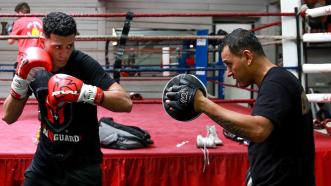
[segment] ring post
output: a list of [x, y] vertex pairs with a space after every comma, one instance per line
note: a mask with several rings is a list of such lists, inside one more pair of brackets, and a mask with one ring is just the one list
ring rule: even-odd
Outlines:
[[[208, 40], [206, 39], [197, 39], [196, 42], [195, 64], [195, 66], [196, 69], [203, 68], [207, 68], [208, 62]], [[197, 69], [196, 74], [196, 76], [205, 84], [203, 85], [207, 85], [207, 72], [205, 71], [198, 71]], [[198, 30], [197, 33], [198, 36], [208, 36], [208, 29], [203, 29], [205, 30]]]
[[[224, 82], [224, 77], [226, 76], [224, 76], [226, 69], [226, 67], [222, 60], [221, 56], [221, 52], [219, 52], [219, 59], [218, 59], [219, 61], [217, 62], [217, 66], [222, 68], [222, 67], [225, 69], [218, 70], [217, 73], [218, 82]], [[222, 86], [218, 85], [218, 98], [223, 99], [225, 98], [224, 93], [224, 86]]]
[[[170, 63], [170, 47], [162, 47], [162, 68], [165, 69], [169, 69], [170, 65], [169, 67]], [[170, 76], [170, 71], [163, 71], [162, 74], [162, 76], [166, 76], [166, 77]]]
[[[300, 59], [302, 59], [302, 52], [298, 53], [298, 47], [299, 47], [300, 47], [300, 51], [302, 51], [302, 46], [301, 42], [300, 45], [301, 46], [297, 46], [298, 44], [299, 43], [288, 40], [284, 40], [282, 41], [282, 45], [283, 61], [284, 67], [289, 67], [294, 66], [298, 67], [301, 65], [302, 61], [299, 62], [299, 56], [300, 54]], [[298, 37], [298, 34], [302, 35], [302, 32], [301, 25], [297, 26], [297, 22], [296, 18], [294, 16], [290, 17], [284, 17], [284, 15], [281, 19], [282, 25], [282, 36], [285, 37], [294, 37], [298, 40], [297, 35]], [[291, 12], [295, 13], [294, 11], [296, 7], [300, 7], [301, 5], [301, 1], [299, 0], [290, 0], [292, 1], [285, 0], [281, 0], [281, 11], [284, 12]], [[300, 75], [298, 70], [288, 70], [290, 71], [299, 79], [300, 79], [299, 75]], [[296, 30], [298, 29], [297, 27], [301, 30]], [[298, 55], [293, 55], [293, 54], [297, 54]]]

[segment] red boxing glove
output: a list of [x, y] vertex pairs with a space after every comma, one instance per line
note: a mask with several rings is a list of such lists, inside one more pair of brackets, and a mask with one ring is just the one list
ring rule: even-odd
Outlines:
[[34, 77], [37, 71], [42, 70], [52, 71], [52, 62], [50, 57], [48, 53], [43, 49], [36, 47], [31, 47], [26, 49], [23, 56], [22, 57], [21, 61], [19, 61], [16, 71], [16, 73], [14, 77], [11, 85], [11, 89], [10, 93], [14, 98], [19, 99], [25, 98], [28, 90], [28, 86], [30, 82], [34, 80]]
[[37, 68], [38, 69], [44, 69], [48, 71], [52, 71], [52, 61], [47, 51], [38, 47], [30, 47], [25, 50], [24, 56], [23, 54], [21, 61], [18, 64], [17, 68], [16, 73], [19, 76], [23, 79], [29, 79], [29, 75], [31, 76], [32, 71]]
[[96, 104], [100, 105], [103, 100], [104, 94], [103, 90], [98, 87], [90, 85], [85, 84], [79, 79], [69, 75], [63, 74], [55, 74], [48, 82], [48, 96], [47, 98], [48, 104], [54, 107], [62, 106], [65, 102], [83, 102], [91, 104]]

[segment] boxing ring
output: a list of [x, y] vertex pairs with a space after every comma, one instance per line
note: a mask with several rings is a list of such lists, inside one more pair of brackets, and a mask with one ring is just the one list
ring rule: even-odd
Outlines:
[[[209, 149], [209, 156], [210, 164], [206, 166], [206, 170], [203, 173], [203, 168], [204, 164], [202, 151], [196, 147], [196, 136], [199, 134], [206, 135], [206, 126], [215, 123], [203, 114], [197, 119], [188, 123], [179, 122], [170, 118], [164, 111], [160, 100], [147, 100], [145, 101], [135, 101], [131, 114], [109, 112], [99, 106], [99, 117], [113, 117], [115, 121], [125, 124], [138, 126], [149, 131], [155, 144], [147, 148], [132, 150], [124, 150], [102, 149], [104, 156], [104, 160], [102, 165], [103, 177], [103, 185], [142, 185], [149, 186], [158, 185], [162, 186], [171, 185], [185, 185], [196, 186], [208, 184], [209, 185], [220, 185], [243, 186], [245, 174], [248, 167], [247, 146], [226, 138], [222, 134], [222, 127], [216, 126], [217, 131], [224, 144], [214, 149]], [[35, 135], [39, 125], [37, 118], [37, 105], [32, 103], [27, 105], [25, 110], [19, 121], [12, 125], [7, 125], [1, 120], [0, 125], [0, 185], [12, 186], [19, 185], [24, 179], [23, 174], [31, 160], [36, 148], [34, 141]], [[331, 163], [331, 137], [319, 133], [315, 133], [316, 153], [316, 179], [317, 185], [329, 185], [330, 179], [328, 170]], [[250, 109], [238, 105], [234, 103], [219, 102], [219, 104], [231, 110], [246, 114], [250, 114]], [[0, 111], [2, 114], [2, 107]]]
[[[186, 186], [217, 185], [244, 186], [246, 172], [248, 164], [247, 146], [226, 138], [222, 133], [223, 129], [206, 116], [202, 115], [193, 121], [183, 123], [172, 119], [164, 111], [160, 99], [145, 98], [141, 100], [134, 100], [132, 113], [117, 113], [108, 111], [102, 107], [98, 107], [98, 118], [105, 117], [111, 117], [117, 122], [124, 124], [137, 126], [147, 130], [151, 135], [154, 144], [146, 148], [131, 150], [116, 150], [103, 148], [104, 158], [102, 165], [102, 185], [123, 186], [130, 185], [159, 186], [176, 185]], [[30, 163], [37, 146], [35, 141], [36, 133], [39, 127], [37, 103], [33, 99], [28, 102], [20, 119], [15, 124], [9, 125], [0, 120], [0, 185], [9, 186], [20, 185], [24, 179], [24, 171]], [[314, 132], [316, 155], [315, 164], [316, 186], [331, 186], [331, 179], [328, 168], [331, 164], [331, 135], [319, 132]], [[206, 125], [215, 125], [219, 136], [225, 145], [209, 148], [209, 164], [205, 164], [203, 151], [196, 147], [196, 138], [199, 134], [206, 135]], [[224, 13], [164, 14], [135, 14], [135, 17], [169, 17], [177, 16], [181, 17], [202, 16], [299, 16], [289, 11], [284, 13]], [[220, 40], [224, 36], [127, 36], [128, 40], [150, 41], [179, 40], [197, 40], [201, 39], [214, 40]], [[237, 104], [243, 102], [253, 104], [252, 100], [224, 100], [214, 99], [215, 102], [228, 109], [245, 114], [250, 114], [251, 108]], [[107, 71], [112, 72], [116, 71], [125, 72], [134, 72], [195, 71], [191, 68], [156, 68], [122, 69], [111, 68]], [[120, 36], [82, 36], [77, 36], [77, 41], [115, 41], [120, 40]], [[126, 17], [126, 12], [116, 14], [72, 14], [76, 17]], [[279, 43], [283, 40], [294, 40], [298, 37], [288, 36], [258, 36], [259, 39], [270, 39], [275, 40], [271, 44]], [[308, 95], [309, 101], [314, 102], [331, 102], [331, 96], [327, 95]], [[303, 67], [303, 73], [324, 71], [331, 72], [325, 68], [317, 69], [306, 64]], [[29, 36], [0, 36], [0, 40], [11, 38], [36, 38]], [[207, 82], [227, 86], [235, 86], [213, 79]], [[214, 68], [205, 67], [198, 70], [225, 70], [220, 67]], [[21, 15], [11, 14], [0, 14], [0, 17], [18, 17]], [[309, 35], [303, 35], [303, 42], [312, 42]], [[279, 25], [279, 23], [273, 23], [260, 27], [261, 29], [270, 26]], [[45, 14], [29, 14], [35, 16], [43, 17]], [[0, 106], [0, 113], [3, 114], [2, 99]], [[12, 70], [1, 69], [5, 72], [11, 72]], [[246, 89], [253, 92], [257, 91], [253, 89]], [[304, 11], [300, 16], [305, 16]], [[310, 71], [306, 69], [315, 69]]]

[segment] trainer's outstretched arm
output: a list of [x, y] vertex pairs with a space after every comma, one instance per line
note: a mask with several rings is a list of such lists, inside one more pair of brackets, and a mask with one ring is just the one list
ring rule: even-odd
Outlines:
[[248, 139], [254, 142], [261, 142], [265, 140], [269, 136], [273, 129], [273, 125], [270, 120], [264, 117], [260, 116], [254, 116], [243, 114], [226, 109], [219, 105], [213, 102], [204, 96], [202, 94], [200, 91], [198, 91], [195, 100], [194, 107], [197, 112], [203, 112], [213, 120], [224, 128], [235, 134], [236, 134], [246, 139]]

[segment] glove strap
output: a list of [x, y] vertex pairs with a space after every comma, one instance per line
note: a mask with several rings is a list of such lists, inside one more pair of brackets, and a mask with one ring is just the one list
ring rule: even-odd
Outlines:
[[103, 91], [99, 88], [98, 87], [86, 84], [83, 84], [79, 97], [77, 101], [78, 102], [83, 102], [91, 104], [95, 104], [100, 105], [102, 103], [104, 95]]
[[18, 99], [23, 99], [27, 96], [28, 88], [28, 82], [24, 79], [23, 79], [17, 75], [15, 75], [11, 84], [11, 88], [10, 93], [13, 98]]

